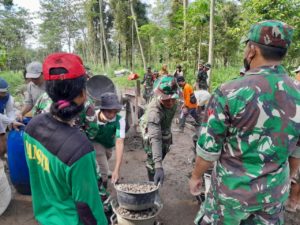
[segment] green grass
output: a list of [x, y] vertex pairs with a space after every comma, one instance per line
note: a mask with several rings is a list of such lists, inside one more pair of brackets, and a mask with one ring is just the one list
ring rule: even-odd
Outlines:
[[[136, 82], [128, 80], [128, 75], [131, 73], [126, 74], [123, 76], [119, 77], [115, 76], [114, 71], [123, 70], [121, 69], [126, 69], [131, 70], [125, 66], [120, 66], [117, 64], [112, 64], [111, 66], [105, 69], [105, 71], [103, 70], [102, 69], [100, 65], [91, 65], [90, 67], [94, 75], [107, 75], [114, 83], [118, 88], [134, 87]], [[136, 64], [135, 66], [136, 70], [134, 70], [134, 73], [137, 73], [139, 76], [139, 80], [143, 79], [144, 72], [143, 68], [139, 67]]]
[[1, 71], [0, 73], [0, 77], [4, 79], [8, 82], [9, 86], [9, 91], [12, 96], [18, 100], [19, 98], [18, 93], [20, 89], [25, 83], [23, 76], [21, 72], [5, 71]]
[[218, 86], [239, 76], [240, 67], [221, 67], [219, 68], [213, 68], [212, 73], [212, 78], [210, 86], [211, 86], [211, 90], [215, 90]]

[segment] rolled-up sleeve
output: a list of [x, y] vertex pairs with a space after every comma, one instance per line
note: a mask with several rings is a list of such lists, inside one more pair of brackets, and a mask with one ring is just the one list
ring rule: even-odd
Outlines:
[[213, 95], [210, 100], [206, 111], [204, 120], [201, 127], [200, 132], [199, 138], [197, 144], [197, 155], [204, 159], [208, 161], [217, 161], [220, 156], [226, 136], [229, 123], [229, 116], [226, 98], [222, 95], [221, 91], [217, 90]]

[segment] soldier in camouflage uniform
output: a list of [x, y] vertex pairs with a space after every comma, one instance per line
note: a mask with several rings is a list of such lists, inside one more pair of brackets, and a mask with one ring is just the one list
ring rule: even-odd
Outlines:
[[154, 83], [153, 79], [153, 75], [151, 69], [151, 67], [148, 67], [147, 70], [146, 74], [145, 74], [143, 79], [141, 83], [144, 85], [143, 93], [143, 97], [146, 101], [147, 102], [148, 102], [151, 96], [152, 91], [153, 87], [153, 83]]
[[161, 77], [157, 86], [154, 91], [155, 92], [155, 96], [151, 101], [147, 107], [145, 114], [141, 117], [140, 121], [140, 125], [144, 141], [144, 149], [147, 155], [147, 159], [146, 166], [148, 174], [149, 180], [158, 183], [162, 183], [164, 179], [164, 173], [163, 169], [162, 162], [164, 158], [169, 151], [172, 143], [171, 124], [176, 112], [177, 104], [176, 99], [178, 98], [177, 89], [177, 85], [175, 80], [173, 76], [165, 76]]
[[197, 78], [197, 80], [196, 81], [199, 88], [200, 89], [207, 90], [208, 88], [207, 79], [208, 77], [207, 72], [211, 67], [212, 66], [208, 63], [206, 63], [203, 67], [203, 69], [198, 71]]
[[197, 158], [190, 182], [190, 190], [192, 194], [196, 194], [201, 186], [203, 173], [215, 162], [209, 193], [195, 220], [195, 224], [231, 225], [248, 224], [283, 224], [283, 205], [288, 197], [290, 184], [290, 177], [295, 175], [300, 161], [299, 137], [300, 133], [300, 90], [299, 83], [290, 78], [288, 74], [280, 63], [284, 57], [291, 42], [293, 29], [285, 23], [278, 21], [265, 21], [253, 25], [247, 37], [244, 58], [246, 72], [244, 76], [222, 85], [215, 91], [209, 103], [200, 133], [197, 145]]

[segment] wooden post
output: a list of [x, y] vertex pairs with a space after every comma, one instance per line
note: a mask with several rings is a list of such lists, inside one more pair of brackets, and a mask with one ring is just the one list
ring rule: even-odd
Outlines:
[[213, 61], [213, 55], [214, 41], [213, 37], [214, 29], [214, 14], [215, 0], [211, 0], [210, 7], [210, 29], [209, 46], [209, 57], [208, 61], [211, 65], [211, 69], [208, 72], [208, 85], [210, 86], [211, 77], [212, 73]]
[[138, 127], [138, 123], [139, 117], [138, 119], [139, 111], [139, 105], [140, 89], [140, 80], [136, 80], [135, 95], [135, 117], [134, 122], [135, 132], [137, 132]]

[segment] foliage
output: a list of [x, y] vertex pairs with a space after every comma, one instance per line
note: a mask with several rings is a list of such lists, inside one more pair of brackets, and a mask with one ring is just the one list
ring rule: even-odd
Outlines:
[[7, 54], [4, 47], [2, 46], [0, 46], [0, 70], [4, 68], [6, 64], [7, 58]]
[[239, 47], [239, 43], [241, 38], [241, 33], [240, 18], [241, 10], [239, 6], [233, 2], [222, 1], [217, 4], [217, 13], [215, 21], [216, 21], [215, 32], [215, 43], [214, 50], [216, 58], [222, 59], [224, 66], [231, 65], [235, 62]]
[[40, 0], [41, 8], [39, 15], [43, 22], [40, 25], [39, 29], [40, 37], [40, 41], [48, 53], [58, 51], [62, 51], [64, 45], [67, 46], [69, 53], [72, 49], [72, 43], [74, 43], [79, 34], [79, 31], [82, 25], [81, 19], [82, 13], [82, 5], [81, 1], [77, 0]]
[[293, 63], [300, 63], [299, 55], [300, 55], [300, 4], [300, 0], [275, 0], [277, 1], [269, 0], [243, 0], [242, 14], [246, 19], [242, 20], [241, 27], [242, 33], [246, 33], [246, 32], [250, 27], [250, 25], [255, 23], [259, 21], [266, 20], [274, 19], [282, 21], [294, 27], [294, 31], [293, 42], [289, 49], [288, 56], [288, 60]]
[[214, 68], [214, 70], [212, 78], [210, 85], [210, 90], [213, 91], [222, 84], [231, 80], [239, 76], [240, 67], [232, 66], [228, 66], [226, 67], [222, 66], [220, 67]]
[[[131, 15], [130, 6], [128, 0], [124, 1], [125, 0], [110, 0], [110, 6], [112, 10], [114, 19], [114, 27], [118, 33], [114, 37], [117, 43], [119, 43], [121, 48], [117, 50], [121, 52], [123, 58], [125, 59], [126, 65], [132, 68], [135, 60], [134, 54], [137, 54], [138, 45], [137, 41], [136, 32], [134, 32], [134, 28], [133, 19]], [[138, 28], [148, 23], [148, 19], [146, 16], [146, 9], [147, 5], [143, 3], [139, 0], [133, 0], [133, 8], [137, 18]], [[147, 50], [145, 43], [148, 40], [142, 40], [147, 55]]]
[[4, 79], [8, 82], [9, 86], [9, 91], [11, 94], [13, 96], [18, 98], [20, 89], [23, 84], [24, 86], [24, 81], [23, 76], [21, 72], [3, 71], [1, 72], [0, 73], [0, 77]]
[[13, 5], [13, 0], [1, 0], [0, 3], [0, 4], [4, 4], [2, 5], [6, 8], [4, 9], [10, 10]]
[[151, 21], [157, 25], [162, 27], [163, 28], [168, 28], [170, 23], [169, 22], [169, 16], [171, 13], [172, 0], [156, 0], [154, 6], [153, 5], [149, 13], [151, 14]]
[[13, 70], [20, 69], [24, 66], [25, 62], [26, 47], [25, 46], [27, 38], [32, 34], [32, 25], [29, 14], [25, 9], [13, 6], [9, 9], [0, 9], [0, 34], [1, 38], [0, 41], [1, 50], [6, 52], [5, 56], [6, 60], [4, 64], [3, 60], [0, 69], [4, 69], [5, 68]]
[[[195, 79], [195, 71], [198, 60], [207, 61], [208, 56], [210, 0], [196, 0], [192, 1], [180, 0], [155, 0], [152, 6], [146, 4], [141, 0], [132, 0], [136, 17], [132, 17], [130, 9], [130, 0], [41, 0], [41, 7], [39, 16], [42, 21], [38, 29], [39, 40], [43, 47], [36, 49], [29, 49], [26, 42], [33, 33], [31, 15], [25, 10], [12, 5], [12, 0], [1, 0], [0, 5], [0, 51], [5, 53], [0, 55], [0, 70], [9, 69], [14, 70], [21, 69], [25, 64], [34, 59], [42, 60], [49, 52], [65, 50], [78, 53], [95, 71], [107, 74], [122, 85], [129, 84], [125, 77], [119, 78], [114, 78], [113, 71], [122, 68], [129, 68], [140, 74], [144, 74], [136, 33], [134, 29], [133, 19], [137, 20], [139, 34], [147, 63], [159, 70], [163, 63], [167, 63], [172, 73], [177, 63], [182, 65], [188, 81], [193, 83]], [[284, 21], [295, 28], [294, 39], [284, 63], [287, 68], [295, 68], [300, 62], [300, 4], [299, 0], [216, 0], [214, 32], [214, 67], [212, 71], [212, 89], [237, 73], [242, 63], [243, 51], [240, 44], [240, 40], [247, 32], [252, 24], [267, 19], [276, 19]], [[185, 11], [183, 7], [183, 1], [189, 2]], [[103, 18], [104, 28], [102, 27], [100, 18]], [[108, 68], [108, 60], [111, 64]], [[104, 47], [106, 42], [108, 47]]]

